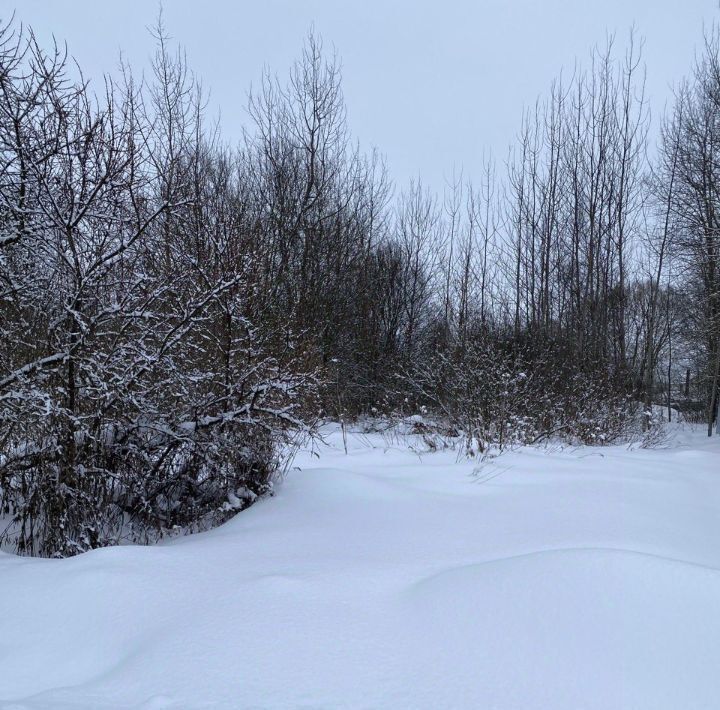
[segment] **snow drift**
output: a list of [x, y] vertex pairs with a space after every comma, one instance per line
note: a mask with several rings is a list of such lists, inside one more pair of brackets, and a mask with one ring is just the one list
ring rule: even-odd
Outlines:
[[0, 555], [0, 709], [81, 708], [481, 708], [574, 710], [716, 708], [720, 687], [720, 445], [686, 434], [669, 449], [647, 451], [620, 447], [515, 451], [479, 466], [447, 450], [423, 456], [405, 447], [391, 447], [378, 435], [351, 435], [347, 455], [338, 432], [330, 432], [318, 458], [305, 452], [275, 497], [262, 501], [218, 529], [151, 547], [104, 548], [62, 561]]

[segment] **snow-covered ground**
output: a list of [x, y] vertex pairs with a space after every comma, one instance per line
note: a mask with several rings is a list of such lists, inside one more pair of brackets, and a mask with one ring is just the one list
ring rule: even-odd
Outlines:
[[446, 708], [574, 710], [699, 710], [720, 708], [720, 443], [685, 430], [671, 449], [527, 449], [507, 454], [473, 471], [478, 462], [459, 461], [452, 451], [418, 455], [402, 445], [390, 446], [379, 436], [350, 435], [346, 455], [338, 432], [331, 433], [318, 458], [303, 453], [274, 498], [262, 501], [217, 530], [156, 546], [103, 549], [59, 562], [0, 555], [0, 709], [73, 708]]

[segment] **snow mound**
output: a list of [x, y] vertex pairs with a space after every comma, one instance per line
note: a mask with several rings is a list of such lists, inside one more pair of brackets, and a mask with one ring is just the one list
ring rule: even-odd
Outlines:
[[217, 530], [151, 547], [109, 548], [59, 562], [0, 555], [0, 708], [4, 710], [139, 708], [494, 708], [526, 710], [716, 709], [720, 686], [720, 448], [685, 429], [673, 447], [659, 452], [621, 447], [515, 451], [482, 464], [458, 459], [451, 450], [422, 455], [376, 435], [351, 435], [346, 442], [333, 429], [318, 458], [304, 453], [275, 497], [260, 502]]

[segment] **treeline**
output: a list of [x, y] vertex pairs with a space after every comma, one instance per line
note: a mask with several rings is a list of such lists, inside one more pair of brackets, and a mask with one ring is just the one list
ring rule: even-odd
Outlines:
[[250, 124], [239, 147], [230, 149], [204, 114], [204, 95], [180, 52], [173, 50], [160, 26], [150, 80], [137, 81], [129, 68], [94, 88], [72, 70], [63, 50], [44, 51], [31, 33], [10, 21], [0, 33], [0, 542], [23, 553], [63, 556], [124, 540], [139, 541], [216, 524], [268, 492], [294, 444], [325, 417], [400, 416], [426, 412], [460, 435], [469, 451], [562, 435], [576, 441], [603, 443], [639, 427], [652, 428], [652, 403], [701, 408], [710, 430], [716, 415], [720, 353], [720, 238], [717, 231], [720, 68], [718, 37], [712, 34], [691, 78], [677, 93], [677, 106], [665, 123], [657, 160], [648, 160], [648, 116], [639, 59], [633, 45], [619, 62], [609, 46], [525, 116], [505, 174], [490, 160], [476, 183], [457, 178], [439, 198], [418, 184], [395, 188], [378, 153], [363, 153], [348, 131], [338, 64], [312, 35], [285, 82], [267, 74], [249, 100]]

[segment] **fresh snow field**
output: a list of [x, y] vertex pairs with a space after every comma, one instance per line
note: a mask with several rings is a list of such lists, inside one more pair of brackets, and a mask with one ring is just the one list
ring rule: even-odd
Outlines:
[[137, 708], [446, 708], [542, 710], [695, 710], [720, 708], [720, 441], [681, 429], [669, 448], [650, 450], [626, 447], [522, 449], [480, 465], [449, 451], [418, 455], [401, 441], [388, 442], [379, 435], [350, 434], [346, 455], [339, 432], [332, 430], [316, 456], [301, 453], [278, 492], [216, 530], [149, 547], [110, 547], [58, 562], [0, 554], [0, 703], [2, 710]]

